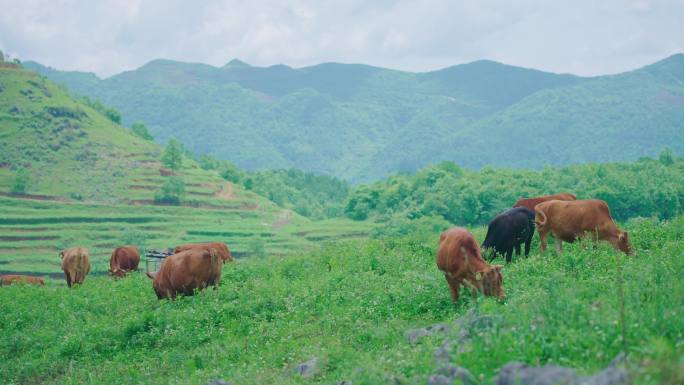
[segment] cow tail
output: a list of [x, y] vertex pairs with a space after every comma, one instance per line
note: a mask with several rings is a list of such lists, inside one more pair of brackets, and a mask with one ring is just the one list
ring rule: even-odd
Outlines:
[[535, 222], [537, 225], [538, 226], [543, 226], [547, 224], [548, 219], [544, 211], [540, 210], [535, 210], [538, 215], [543, 219], [538, 222], [537, 223], [536, 219], [535, 217]]

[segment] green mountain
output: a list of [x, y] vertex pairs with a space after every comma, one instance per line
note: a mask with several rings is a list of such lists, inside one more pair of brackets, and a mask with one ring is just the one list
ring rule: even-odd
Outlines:
[[126, 123], [144, 121], [158, 140], [163, 141], [175, 136], [193, 151], [230, 160], [240, 167], [251, 169], [292, 167], [336, 176], [355, 181], [373, 180], [396, 171], [414, 171], [430, 163], [448, 159], [468, 168], [491, 166], [539, 167], [547, 164], [564, 164], [591, 161], [632, 160], [642, 156], [655, 156], [665, 146], [671, 147], [677, 155], [684, 153], [684, 141], [679, 133], [684, 112], [683, 59], [681, 53], [645, 68], [624, 74], [589, 78], [555, 74], [488, 61], [480, 61], [425, 73], [412, 73], [356, 64], [327, 63], [303, 68], [293, 68], [283, 65], [259, 68], [235, 59], [221, 68], [202, 64], [155, 60], [135, 70], [102, 79], [86, 73], [57, 71], [32, 62], [24, 65], [70, 87], [73, 92], [95, 98], [120, 110]]

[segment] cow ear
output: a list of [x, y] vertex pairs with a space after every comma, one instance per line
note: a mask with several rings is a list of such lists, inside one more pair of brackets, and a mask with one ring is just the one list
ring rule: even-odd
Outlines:
[[477, 281], [481, 281], [483, 278], [483, 272], [477, 272], [475, 276], [475, 277]]
[[500, 273], [503, 266], [501, 265], [496, 264], [498, 265], [493, 265], [494, 270]]
[[622, 232], [619, 237], [619, 240], [624, 242], [628, 240], [628, 233], [626, 232]]

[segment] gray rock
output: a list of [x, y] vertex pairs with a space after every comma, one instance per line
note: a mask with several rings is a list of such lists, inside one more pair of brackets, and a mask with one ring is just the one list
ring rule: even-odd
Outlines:
[[431, 375], [428, 379], [428, 385], [453, 385], [453, 380], [445, 376], [441, 375]]
[[352, 385], [352, 381], [348, 380], [345, 380], [337, 382], [333, 385]]
[[444, 363], [449, 361], [450, 359], [452, 348], [452, 343], [450, 340], [446, 339], [440, 347], [435, 350], [434, 358], [437, 363]]
[[423, 328], [411, 329], [406, 332], [405, 336], [410, 344], [414, 345], [423, 337], [432, 335], [436, 333], [446, 333], [449, 329], [449, 325], [444, 323], [439, 323]]
[[232, 385], [232, 383], [222, 380], [218, 379], [216, 380], [214, 380], [204, 385]]
[[491, 328], [494, 324], [494, 320], [492, 316], [486, 315], [478, 315], [475, 308], [471, 308], [465, 315], [459, 318], [454, 321], [454, 325], [462, 329], [465, 329], [471, 331], [475, 331], [487, 329]]
[[464, 368], [451, 364], [449, 364], [442, 367], [438, 370], [438, 374], [446, 377], [452, 382], [457, 379], [461, 381], [459, 382], [464, 385], [473, 385], [476, 383], [474, 378], [468, 370]]
[[316, 374], [319, 368], [318, 367], [319, 361], [317, 357], [314, 357], [309, 360], [296, 366], [294, 369], [294, 372], [304, 378], [309, 378]]
[[611, 363], [607, 368], [590, 376], [579, 376], [574, 369], [556, 366], [557, 365], [548, 365], [541, 367], [531, 367], [525, 364], [518, 362], [511, 362], [502, 367], [494, 381], [495, 385], [625, 385], [630, 383], [630, 377], [628, 371], [622, 367], [626, 357], [621, 352]]
[[573, 369], [566, 368], [553, 365], [547, 365], [543, 367], [531, 367], [523, 363], [517, 362], [511, 362], [502, 367], [494, 381], [495, 385], [577, 385], [580, 379]]

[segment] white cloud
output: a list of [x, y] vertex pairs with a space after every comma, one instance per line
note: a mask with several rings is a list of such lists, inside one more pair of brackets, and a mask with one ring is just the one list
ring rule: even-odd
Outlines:
[[355, 62], [415, 71], [429, 70], [484, 58], [527, 67], [586, 75], [621, 72], [647, 64], [684, 49], [684, 2], [645, 0], [630, 1], [610, 0], [599, 2], [587, 0], [569, 2], [533, 0], [516, 1], [515, 5], [502, 1], [401, 0], [365, 1], [254, 1], [250, 2], [214, 0], [199, 2], [153, 0], [55, 1], [31, 1], [0, 0], [0, 49], [23, 59], [31, 59], [57, 68], [92, 71], [104, 76], [135, 68], [153, 59], [164, 58], [221, 65], [236, 57], [256, 65], [288, 64], [297, 67], [328, 61]]

